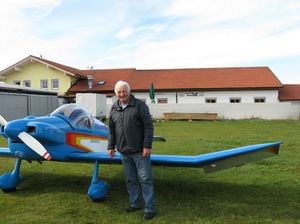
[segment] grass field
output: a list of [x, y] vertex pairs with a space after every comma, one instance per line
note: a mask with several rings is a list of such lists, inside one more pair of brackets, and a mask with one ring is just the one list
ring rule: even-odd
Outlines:
[[[244, 121], [183, 122], [163, 122], [155, 123], [155, 134], [166, 137], [167, 143], [154, 142], [154, 153], [161, 154], [178, 154], [193, 155], [247, 145], [275, 141], [284, 141], [281, 147], [279, 156], [274, 157], [261, 161], [207, 175], [204, 174], [202, 169], [190, 168], [182, 168], [154, 167], [155, 190], [158, 215], [148, 223], [280, 223], [300, 223], [300, 121], [278, 121], [246, 120]], [[0, 192], [0, 223], [90, 223], [141, 223], [143, 212], [139, 211], [133, 214], [124, 214], [123, 209], [128, 206], [128, 202], [122, 167], [117, 165], [100, 165], [100, 177], [111, 184], [109, 196], [104, 202], [94, 203], [89, 200], [86, 195], [93, 169], [93, 164], [46, 162], [42, 164], [23, 162], [21, 172], [25, 180], [21, 183], [16, 192], [7, 194]], [[0, 158], [0, 173], [10, 172], [14, 165], [15, 159]], [[5, 141], [1, 138], [1, 145], [5, 146]]]

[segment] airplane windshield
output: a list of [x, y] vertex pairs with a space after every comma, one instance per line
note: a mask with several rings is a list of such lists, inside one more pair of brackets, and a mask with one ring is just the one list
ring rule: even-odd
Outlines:
[[62, 115], [69, 118], [73, 124], [80, 127], [89, 128], [93, 128], [94, 124], [94, 120], [90, 114], [87, 111], [80, 107], [75, 104], [66, 104], [62, 106], [61, 106], [51, 113], [51, 116], [55, 115], [60, 116]]

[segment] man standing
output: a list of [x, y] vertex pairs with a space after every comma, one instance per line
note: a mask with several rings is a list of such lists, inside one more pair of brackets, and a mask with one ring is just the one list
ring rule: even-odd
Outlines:
[[154, 196], [154, 191], [150, 156], [151, 152], [153, 136], [153, 126], [148, 106], [140, 100], [135, 98], [130, 92], [130, 88], [129, 84], [123, 81], [118, 81], [115, 85], [115, 93], [118, 99], [112, 106], [109, 117], [109, 128], [108, 153], [112, 159], [115, 155], [115, 149], [121, 153], [123, 166], [125, 172], [127, 189], [129, 196], [129, 201], [130, 205], [126, 210], [126, 212], [132, 212], [141, 209], [141, 203], [139, 197], [141, 192], [145, 203], [144, 210], [144, 220], [152, 219], [155, 215]]

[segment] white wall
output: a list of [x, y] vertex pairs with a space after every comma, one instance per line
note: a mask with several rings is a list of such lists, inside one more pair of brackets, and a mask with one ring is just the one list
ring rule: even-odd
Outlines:
[[[157, 104], [157, 99], [162, 98], [168, 98], [168, 104], [196, 104], [200, 103], [201, 104], [205, 103], [205, 98], [216, 98], [218, 103], [229, 103], [229, 98], [236, 97], [241, 98], [241, 103], [254, 103], [254, 97], [263, 97], [266, 99], [265, 103], [274, 103], [278, 102], [278, 90], [254, 90], [250, 91], [194, 91], [182, 92], [184, 91], [178, 92], [155, 92], [155, 100]], [[145, 100], [147, 104], [150, 104], [151, 102], [149, 95], [149, 93], [133, 93], [137, 98]], [[112, 104], [112, 98], [107, 98], [107, 104]], [[177, 103], [176, 100], [176, 95], [177, 97]]]
[[[160, 98], [166, 98], [168, 99], [168, 103], [170, 103], [175, 104], [176, 102], [176, 92], [155, 92], [155, 101], [157, 104], [157, 99]], [[149, 93], [133, 93], [136, 98], [142, 99], [146, 99], [146, 103], [148, 104], [149, 103], [150, 105], [151, 101], [149, 95]]]
[[[241, 103], [254, 103], [254, 98], [257, 97], [263, 97], [265, 98], [267, 103], [273, 103], [278, 102], [278, 91], [276, 90], [253, 90], [251, 91], [207, 91], [201, 92], [197, 91], [193, 92], [178, 92], [178, 103], [183, 103], [187, 104], [194, 103], [205, 103], [205, 99], [208, 98], [216, 98], [218, 104], [219, 103], [230, 103], [229, 99], [234, 97], [241, 98]], [[197, 96], [190, 96], [188, 95], [193, 95], [193, 94]]]
[[[219, 103], [215, 104], [148, 104], [151, 113], [153, 117], [159, 119], [163, 118], [163, 113], [177, 112], [188, 113], [217, 113], [219, 119], [251, 119], [255, 118], [264, 119], [300, 119], [300, 101], [294, 102], [266, 103], [262, 103], [256, 104], [255, 103], [223, 104]], [[111, 105], [106, 106], [109, 112]]]
[[[155, 102], [157, 102], [157, 99], [160, 98], [168, 98], [168, 103], [176, 103], [176, 92], [159, 92], [155, 93]], [[151, 102], [149, 95], [149, 93], [133, 93], [136, 98], [143, 100], [148, 104], [152, 103]], [[107, 104], [112, 104], [115, 99], [115, 97], [107, 97]]]
[[[137, 98], [146, 99], [146, 102], [149, 106], [151, 114], [155, 118], [163, 118], [163, 113], [177, 112], [194, 113], [217, 113], [219, 119], [250, 119], [254, 118], [267, 119], [300, 119], [300, 101], [282, 102], [278, 101], [278, 90], [262, 90], [258, 91], [227, 91], [181, 92], [156, 92], [156, 103], [158, 98], [168, 98], [168, 104], [151, 104], [148, 93], [133, 93]], [[263, 97], [266, 99], [265, 103], [254, 103], [254, 97]], [[205, 97], [217, 98], [217, 103], [205, 103]], [[241, 103], [230, 103], [229, 100], [232, 97], [241, 97]], [[112, 101], [110, 98], [107, 102], [107, 109], [109, 112]], [[175, 102], [177, 97], [177, 103]], [[195, 96], [188, 96], [193, 95]]]
[[267, 119], [300, 119], [300, 104], [293, 104], [290, 102], [282, 102], [280, 103], [265, 103], [257, 104], [251, 103], [229, 104], [201, 104], [203, 105], [195, 104], [175, 104], [163, 105], [153, 104], [149, 105], [151, 113], [154, 118], [163, 118], [163, 113], [168, 112], [207, 113], [217, 113], [219, 119], [250, 119], [254, 118]]

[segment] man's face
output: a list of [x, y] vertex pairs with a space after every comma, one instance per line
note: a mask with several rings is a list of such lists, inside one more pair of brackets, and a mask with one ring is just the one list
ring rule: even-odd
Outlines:
[[123, 86], [124, 87], [120, 87], [117, 89], [117, 93], [116, 94], [118, 98], [120, 103], [125, 104], [127, 104], [129, 100], [129, 93], [127, 88]]

